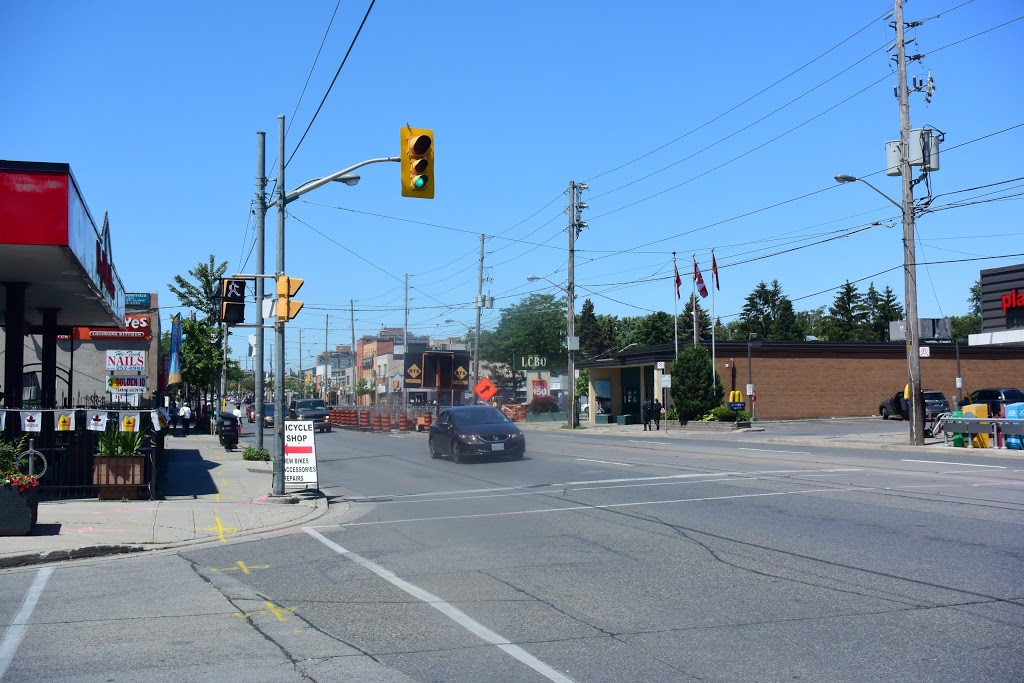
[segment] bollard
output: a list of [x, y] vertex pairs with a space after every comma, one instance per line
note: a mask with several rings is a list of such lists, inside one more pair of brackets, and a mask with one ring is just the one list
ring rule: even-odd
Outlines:
[[365, 410], [360, 410], [362, 411], [358, 411], [358, 420], [360, 428], [370, 427], [370, 417], [369, 412]]
[[404, 412], [400, 412], [398, 416], [399, 428], [400, 431], [408, 431], [409, 427], [408, 415]]
[[382, 429], [382, 425], [381, 414], [375, 412], [372, 417], [372, 430], [375, 432], [380, 432]]
[[391, 416], [390, 412], [383, 414], [382, 419], [382, 431], [387, 432], [391, 432]]

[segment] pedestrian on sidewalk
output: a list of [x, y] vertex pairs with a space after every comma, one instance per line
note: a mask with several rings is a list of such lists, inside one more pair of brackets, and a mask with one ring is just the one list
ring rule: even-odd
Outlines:
[[651, 401], [646, 401], [642, 404], [641, 411], [641, 415], [643, 426], [643, 431], [647, 431], [650, 430], [651, 411]]
[[653, 421], [654, 421], [656, 430], [660, 430], [661, 412], [662, 414], [663, 407], [659, 400], [655, 399], [651, 412]]
[[177, 429], [178, 424], [179, 414], [179, 410], [175, 402], [172, 400], [169, 406], [168, 412], [169, 418], [169, 425], [171, 430]]
[[183, 404], [179, 412], [179, 417], [181, 418], [182, 428], [182, 436], [187, 437], [189, 433], [190, 422], [192, 415], [191, 410], [188, 404]]

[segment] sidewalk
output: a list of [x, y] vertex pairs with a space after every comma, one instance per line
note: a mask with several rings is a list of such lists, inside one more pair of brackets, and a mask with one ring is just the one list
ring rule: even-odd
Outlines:
[[220, 446], [216, 436], [193, 432], [187, 437], [167, 436], [164, 473], [161, 482], [162, 499], [153, 501], [102, 501], [91, 499], [41, 501], [38, 510], [38, 520], [30, 536], [4, 536], [0, 541], [0, 568], [173, 547], [211, 541], [223, 542], [255, 533], [280, 529], [309, 522], [327, 513], [327, 501], [312, 492], [297, 492], [283, 500], [295, 500], [293, 504], [271, 503], [272, 478], [270, 462], [242, 460], [241, 447], [231, 452]]

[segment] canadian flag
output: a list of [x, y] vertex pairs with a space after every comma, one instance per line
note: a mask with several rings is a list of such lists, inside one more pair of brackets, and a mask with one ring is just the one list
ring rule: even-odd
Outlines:
[[709, 294], [703, 279], [695, 260], [694, 262], [694, 280], [696, 283], [696, 287], [702, 298], [706, 298]]
[[716, 290], [720, 291], [718, 271], [718, 268], [714, 253], [714, 250], [712, 250], [712, 268], [713, 278]]
[[675, 273], [675, 284], [677, 299], [679, 299], [681, 295], [680, 294], [680, 289], [682, 282], [680, 275], [678, 271], [678, 267], [674, 265]]

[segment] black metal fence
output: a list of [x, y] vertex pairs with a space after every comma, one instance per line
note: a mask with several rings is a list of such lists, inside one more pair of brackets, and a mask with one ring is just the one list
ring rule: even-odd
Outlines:
[[[25, 445], [43, 454], [47, 464], [46, 470], [40, 481], [40, 494], [43, 498], [60, 499], [72, 498], [141, 499], [154, 500], [159, 494], [157, 488], [158, 472], [163, 460], [166, 429], [154, 431], [149, 412], [133, 407], [128, 412], [139, 412], [139, 431], [146, 435], [138, 459], [121, 456], [113, 458], [121, 462], [107, 467], [99, 453], [99, 440], [105, 432], [86, 430], [87, 410], [75, 410], [75, 429], [71, 431], [58, 431], [22, 432], [19, 425], [9, 425], [5, 436], [7, 440], [25, 438]], [[108, 421], [119, 423], [120, 413], [116, 411], [107, 411]], [[127, 471], [137, 470], [139, 477], [126, 477]], [[9, 410], [7, 414], [8, 423], [17, 411]]]

